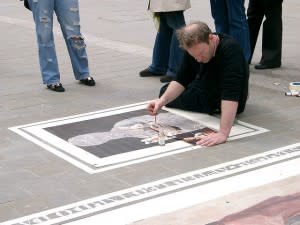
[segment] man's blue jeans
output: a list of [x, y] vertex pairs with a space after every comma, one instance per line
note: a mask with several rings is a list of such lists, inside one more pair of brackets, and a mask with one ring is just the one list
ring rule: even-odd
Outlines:
[[244, 52], [246, 60], [249, 60], [251, 53], [250, 45], [249, 30], [245, 10], [244, 4], [245, 0], [210, 0], [212, 17], [214, 18], [216, 32], [228, 34], [238, 41]]
[[176, 30], [184, 26], [185, 22], [183, 11], [175, 11], [173, 12], [163, 12], [159, 13], [160, 19], [160, 24], [158, 33], [157, 33], [153, 51], [152, 62], [149, 68], [150, 71], [159, 74], [165, 74], [172, 77], [175, 77], [177, 71], [181, 63], [183, 55], [183, 50], [179, 48], [179, 44], [178, 40], [176, 36]]
[[55, 12], [63, 34], [67, 47], [71, 61], [75, 79], [80, 80], [89, 76], [88, 62], [85, 43], [80, 32], [80, 24], [78, 0], [29, 0], [30, 7], [32, 11], [34, 20], [36, 25], [36, 31], [39, 53], [40, 68], [44, 84], [54, 84], [60, 82], [60, 76], [54, 42], [53, 31], [53, 14]]

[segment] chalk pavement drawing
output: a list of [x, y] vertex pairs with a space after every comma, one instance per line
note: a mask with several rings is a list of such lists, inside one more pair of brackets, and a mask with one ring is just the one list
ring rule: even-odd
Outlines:
[[300, 225], [300, 192], [289, 195], [285, 196], [274, 196], [259, 203], [253, 206], [236, 213], [226, 216], [222, 219], [218, 221], [211, 223], [206, 225], [229, 225], [233, 224], [238, 225], [252, 224], [267, 225]]
[[[157, 123], [154, 123], [154, 117], [149, 115], [146, 110], [147, 102], [133, 104], [84, 114], [83, 114], [9, 128], [9, 129], [84, 170], [89, 173], [95, 173], [136, 163], [140, 163], [146, 161], [192, 150], [200, 149], [202, 147], [194, 145], [196, 137], [200, 137], [207, 132], [213, 132], [218, 129], [219, 121], [217, 117], [174, 109], [164, 108], [161, 113], [157, 116]], [[237, 120], [231, 131], [229, 140], [235, 139], [267, 132], [269, 130], [249, 124]], [[166, 137], [166, 142], [165, 146], [159, 146], [157, 142], [158, 138], [157, 126], [162, 126]]]

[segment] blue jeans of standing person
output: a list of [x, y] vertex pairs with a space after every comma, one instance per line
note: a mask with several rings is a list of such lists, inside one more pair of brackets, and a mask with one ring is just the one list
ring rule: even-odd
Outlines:
[[154, 46], [152, 59], [152, 63], [149, 67], [150, 71], [157, 74], [165, 74], [174, 78], [181, 63], [183, 55], [183, 50], [179, 47], [179, 43], [176, 34], [176, 30], [184, 26], [185, 26], [185, 21], [183, 11], [174, 11], [172, 12], [163, 12], [159, 13], [160, 21], [159, 30], [157, 34]]
[[248, 24], [245, 12], [245, 8], [244, 6], [245, 0], [210, 0], [211, 6], [211, 13], [215, 23], [216, 32], [228, 34], [237, 40], [242, 48], [243, 49], [246, 60], [249, 60], [251, 53], [250, 43], [249, 32]]
[[78, 0], [29, 0], [29, 4], [32, 11], [36, 27], [36, 31], [39, 53], [40, 68], [42, 75], [43, 83], [48, 85], [53, 84], [60, 83], [60, 75], [54, 42], [53, 29], [53, 14], [55, 12], [63, 34], [71, 61], [74, 74], [76, 80], [86, 79], [89, 75], [88, 59], [87, 56], [85, 43], [80, 32], [80, 28], [79, 7]]

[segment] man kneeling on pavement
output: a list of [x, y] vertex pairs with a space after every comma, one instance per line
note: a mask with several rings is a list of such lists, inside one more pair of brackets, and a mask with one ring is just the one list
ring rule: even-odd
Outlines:
[[161, 88], [159, 99], [153, 100], [148, 104], [147, 109], [151, 115], [156, 115], [163, 106], [210, 114], [221, 113], [219, 132], [209, 134], [197, 142], [198, 145], [207, 146], [212, 146], [226, 142], [235, 119], [236, 115], [244, 111], [248, 94], [249, 68], [244, 56], [243, 51], [240, 46], [233, 38], [223, 34], [217, 33], [212, 33], [209, 27], [204, 22], [194, 22], [176, 31], [181, 48], [186, 51], [180, 68], [175, 79], [171, 82]]

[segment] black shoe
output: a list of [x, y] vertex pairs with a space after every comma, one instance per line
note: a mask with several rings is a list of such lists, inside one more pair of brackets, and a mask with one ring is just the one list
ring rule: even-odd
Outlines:
[[58, 92], [64, 92], [65, 90], [61, 83], [56, 83], [58, 84], [51, 84], [47, 85], [47, 88], [53, 91]]
[[163, 84], [164, 83], [171, 82], [173, 79], [173, 77], [166, 75], [165, 75], [161, 77], [160, 80]]
[[254, 68], [259, 70], [268, 69], [278, 68], [281, 66], [279, 65], [270, 65], [262, 64], [258, 64], [254, 66]]
[[90, 76], [84, 79], [81, 79], [80, 82], [85, 85], [90, 86], [95, 86], [96, 82], [94, 81], [93, 77]]
[[150, 71], [149, 71], [148, 67], [147, 69], [145, 69], [141, 71], [140, 71], [139, 75], [142, 77], [148, 77], [157, 76], [161, 76], [165, 74], [154, 73]]

